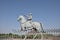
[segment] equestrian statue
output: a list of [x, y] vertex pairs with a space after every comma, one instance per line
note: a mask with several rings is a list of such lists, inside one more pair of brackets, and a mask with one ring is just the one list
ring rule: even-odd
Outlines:
[[[35, 31], [35, 32], [42, 33], [43, 31], [42, 23], [39, 22], [34, 22], [34, 21], [32, 21], [32, 13], [29, 13], [29, 15], [27, 15], [27, 16], [25, 15], [25, 16], [24, 15], [21, 15], [18, 17], [18, 20], [20, 23], [21, 24], [21, 31], [28, 31], [29, 32]], [[36, 37], [36, 34], [34, 38]], [[27, 19], [26, 18], [27, 17]], [[25, 17], [26, 16], [26, 17]]]

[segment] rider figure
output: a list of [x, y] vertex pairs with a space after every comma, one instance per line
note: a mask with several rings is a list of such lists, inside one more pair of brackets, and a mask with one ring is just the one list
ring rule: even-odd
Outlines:
[[[23, 15], [27, 17], [27, 21], [29, 24], [30, 25], [31, 25], [29, 29], [32, 29], [32, 13], [29, 13], [29, 15]], [[25, 27], [25, 29], [26, 29], [26, 28]]]
[[34, 28], [32, 26], [32, 13], [30, 13], [27, 17], [27, 21], [29, 22], [31, 26], [30, 29]]

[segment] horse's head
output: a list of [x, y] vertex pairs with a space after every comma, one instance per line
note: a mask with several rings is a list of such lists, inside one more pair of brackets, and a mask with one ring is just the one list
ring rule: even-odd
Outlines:
[[18, 21], [25, 22], [26, 21], [24, 17], [25, 16], [20, 15], [18, 18]]

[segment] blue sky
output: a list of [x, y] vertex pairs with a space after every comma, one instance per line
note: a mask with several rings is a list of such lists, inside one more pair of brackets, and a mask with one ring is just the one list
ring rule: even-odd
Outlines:
[[32, 12], [33, 20], [33, 21], [37, 21], [42, 23], [43, 25], [44, 30], [45, 29], [49, 29], [60, 28], [60, 0], [0, 0], [0, 33], [8, 33], [12, 32], [13, 29], [20, 29], [20, 25], [18, 21], [17, 20], [18, 16], [21, 15], [26, 15], [30, 13], [28, 12]]

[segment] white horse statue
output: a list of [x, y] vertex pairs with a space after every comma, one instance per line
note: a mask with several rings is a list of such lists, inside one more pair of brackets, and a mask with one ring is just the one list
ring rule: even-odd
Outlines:
[[21, 16], [18, 17], [18, 21], [20, 21], [21, 25], [21, 30], [26, 30], [27, 32], [30, 28], [30, 30], [33, 29], [36, 31], [37, 31], [41, 32], [42, 30], [42, 24], [38, 22], [33, 22], [31, 23], [24, 18], [25, 17], [21, 15]]

